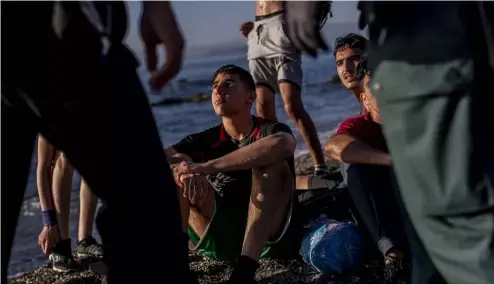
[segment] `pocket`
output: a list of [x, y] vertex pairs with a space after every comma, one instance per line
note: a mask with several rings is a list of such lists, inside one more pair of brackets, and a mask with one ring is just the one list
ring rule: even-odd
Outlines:
[[279, 39], [280, 43], [279, 41], [280, 46], [292, 46], [291, 42], [287, 35], [286, 29], [287, 29], [286, 21], [284, 19], [280, 19], [277, 26], [277, 32]]

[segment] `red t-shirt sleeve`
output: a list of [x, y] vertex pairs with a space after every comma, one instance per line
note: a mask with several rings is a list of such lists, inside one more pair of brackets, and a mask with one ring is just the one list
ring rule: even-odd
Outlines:
[[359, 132], [359, 129], [361, 125], [360, 121], [361, 117], [353, 117], [345, 120], [340, 124], [338, 128], [336, 133], [339, 134], [348, 133], [346, 134], [354, 135]]

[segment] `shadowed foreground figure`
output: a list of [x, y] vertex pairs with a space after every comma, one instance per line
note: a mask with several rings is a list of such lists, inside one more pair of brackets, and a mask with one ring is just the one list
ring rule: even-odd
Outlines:
[[[34, 141], [39, 132], [55, 147], [61, 150], [86, 181], [91, 189], [104, 203], [104, 207], [99, 213], [96, 221], [104, 246], [104, 259], [109, 268], [108, 283], [159, 283], [165, 274], [168, 279], [181, 279], [181, 283], [197, 283], [189, 272], [186, 239], [180, 229], [179, 205], [173, 179], [147, 99], [136, 72], [138, 62], [122, 42], [127, 29], [127, 16], [124, 2], [82, 2], [7, 2], [2, 4], [2, 164], [10, 166], [2, 168], [2, 248], [8, 248], [2, 251], [2, 282], [6, 283], [8, 263], [20, 207], [22, 203], [30, 166]], [[151, 88], [159, 89], [180, 70], [184, 42], [174, 18], [169, 2], [144, 2], [141, 23], [141, 32], [146, 45], [148, 68], [152, 71]], [[167, 56], [162, 69], [156, 70], [156, 45], [165, 43]], [[165, 228], [154, 221], [166, 220]], [[159, 262], [151, 260], [165, 255]], [[139, 227], [146, 228], [146, 233], [142, 232]], [[151, 236], [161, 236], [154, 240]]]
[[[375, 72], [371, 87], [379, 102], [384, 132], [397, 176], [400, 199], [404, 208], [407, 233], [412, 251], [413, 283], [463, 283], [481, 284], [494, 282], [494, 249], [492, 245], [494, 237], [494, 138], [493, 86], [494, 72], [494, 3], [480, 2], [360, 2], [360, 28], [368, 27], [370, 43], [369, 62]], [[318, 2], [303, 2], [287, 1], [285, 5], [289, 36], [297, 47], [315, 56], [318, 49], [327, 49], [312, 19], [318, 8]]]

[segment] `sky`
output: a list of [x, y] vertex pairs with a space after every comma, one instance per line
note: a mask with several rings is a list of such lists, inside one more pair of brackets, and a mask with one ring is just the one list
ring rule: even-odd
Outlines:
[[[171, 1], [182, 31], [187, 43], [188, 47], [195, 47], [203, 45], [209, 45], [241, 41], [242, 37], [239, 31], [239, 25], [245, 21], [253, 20], [255, 13], [255, 1]], [[327, 25], [334, 23], [356, 23], [358, 12], [356, 7], [358, 2], [352, 1], [335, 1], [332, 8], [333, 12], [333, 18], [328, 19]], [[127, 4], [129, 16], [129, 31], [127, 39], [127, 43], [137, 52], [143, 49], [138, 34], [138, 22], [141, 11], [141, 1], [129, 1]]]

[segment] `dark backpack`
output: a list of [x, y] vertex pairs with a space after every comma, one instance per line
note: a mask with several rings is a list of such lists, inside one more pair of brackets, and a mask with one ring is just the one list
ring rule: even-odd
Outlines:
[[326, 188], [303, 190], [297, 192], [298, 201], [300, 206], [300, 213], [302, 220], [304, 223], [317, 218], [322, 214], [326, 215], [331, 219], [342, 221], [348, 220], [357, 223], [357, 220], [354, 213], [355, 211], [353, 206], [353, 202], [346, 187], [336, 188], [341, 181], [340, 179], [333, 188]]

